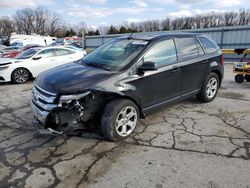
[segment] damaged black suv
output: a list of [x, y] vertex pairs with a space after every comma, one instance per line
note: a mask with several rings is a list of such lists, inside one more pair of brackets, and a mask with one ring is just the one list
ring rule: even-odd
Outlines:
[[90, 122], [95, 122], [99, 125], [104, 136], [108, 139], [114, 141], [128, 137], [134, 130], [138, 122], [139, 118], [143, 118], [150, 112], [171, 102], [175, 101], [196, 95], [199, 101], [204, 102], [210, 102], [215, 98], [222, 81], [223, 75], [223, 56], [217, 44], [205, 36], [199, 34], [183, 33], [169, 33], [167, 34], [135, 34], [117, 38], [101, 46], [85, 57], [82, 60], [58, 67], [42, 73], [35, 81], [33, 89], [32, 102], [32, 107], [34, 115], [38, 122], [43, 125], [44, 130], [48, 130], [59, 134], [64, 132], [71, 127], [77, 129], [82, 126], [88, 126]]

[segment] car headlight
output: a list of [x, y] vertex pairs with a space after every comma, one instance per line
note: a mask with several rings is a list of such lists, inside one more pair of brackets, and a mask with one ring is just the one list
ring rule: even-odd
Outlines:
[[59, 102], [60, 104], [67, 103], [68, 103], [74, 100], [78, 100], [90, 94], [90, 91], [80, 94], [72, 95], [62, 95], [60, 98]]

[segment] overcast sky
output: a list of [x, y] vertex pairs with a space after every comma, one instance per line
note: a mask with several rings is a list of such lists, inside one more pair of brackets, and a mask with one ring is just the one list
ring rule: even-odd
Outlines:
[[0, 0], [0, 16], [10, 16], [14, 14], [17, 9], [28, 8], [34, 8], [38, 6], [42, 6], [61, 15], [64, 20], [72, 24], [76, 24], [82, 21], [91, 26], [99, 26], [112, 24], [117, 25], [125, 21], [134, 22], [152, 19], [162, 19], [166, 17], [176, 17], [189, 16], [209, 12], [211, 11], [220, 12], [231, 10], [238, 10], [241, 8], [249, 9], [250, 5], [249, 0], [7, 0]]

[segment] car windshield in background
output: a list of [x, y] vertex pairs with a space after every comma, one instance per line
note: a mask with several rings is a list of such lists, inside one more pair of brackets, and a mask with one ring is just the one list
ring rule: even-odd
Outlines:
[[103, 69], [112, 71], [116, 71], [120, 70], [127, 65], [133, 61], [142, 51], [147, 46], [148, 42], [144, 40], [126, 39], [118, 39], [105, 44], [92, 52], [85, 57], [84, 57], [82, 61], [87, 65]]
[[38, 49], [28, 49], [30, 50], [26, 50], [17, 56], [15, 59], [27, 59], [31, 57], [40, 50]]

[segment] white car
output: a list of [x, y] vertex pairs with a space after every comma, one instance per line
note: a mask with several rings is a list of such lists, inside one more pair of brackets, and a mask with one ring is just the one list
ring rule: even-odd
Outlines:
[[64, 64], [79, 60], [86, 55], [86, 51], [79, 51], [63, 47], [49, 47], [43, 48], [37, 47], [25, 51], [18, 55], [15, 59], [5, 58], [0, 58], [0, 82], [7, 82], [12, 81], [13, 83], [20, 84], [27, 82], [30, 78], [34, 78], [38, 76], [42, 72]]

